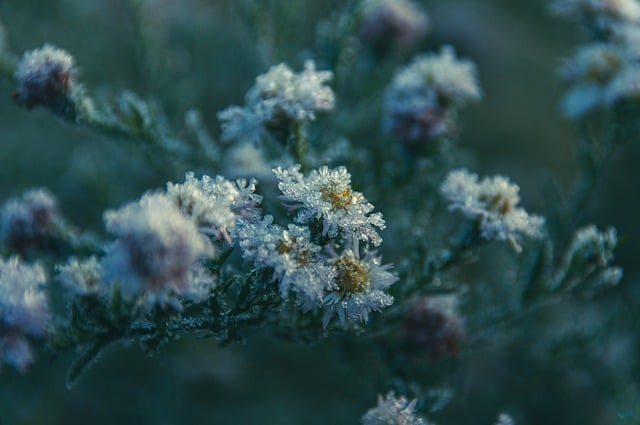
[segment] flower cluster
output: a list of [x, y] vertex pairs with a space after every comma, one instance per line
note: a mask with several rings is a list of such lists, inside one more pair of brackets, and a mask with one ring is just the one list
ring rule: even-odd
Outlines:
[[558, 2], [555, 8], [561, 11], [571, 11], [574, 15], [577, 11], [588, 12], [595, 17], [601, 18], [600, 22], [606, 22], [606, 30], [591, 43], [579, 47], [570, 59], [566, 59], [562, 69], [562, 74], [569, 87], [562, 104], [564, 113], [571, 118], [580, 118], [601, 107], [610, 107], [625, 100], [636, 99], [640, 96], [640, 51], [638, 47], [640, 40], [640, 4], [635, 0], [621, 1], [593, 0], [591, 1]]
[[463, 211], [468, 217], [478, 220], [482, 236], [487, 239], [506, 240], [510, 241], [516, 250], [520, 250], [518, 240], [520, 234], [535, 238], [541, 237], [544, 218], [528, 214], [524, 209], [517, 207], [520, 200], [518, 186], [502, 176], [487, 177], [480, 181], [477, 175], [464, 170], [455, 170], [448, 175], [441, 187], [441, 192], [451, 202], [450, 209]]
[[240, 218], [250, 221], [256, 221], [260, 213], [258, 206], [262, 202], [262, 197], [254, 193], [256, 184], [255, 180], [238, 179], [235, 183], [230, 181], [221, 176], [213, 178], [206, 175], [197, 180], [191, 171], [185, 174], [185, 182], [181, 184], [167, 183], [167, 195], [180, 209], [183, 213], [191, 217], [198, 226], [201, 232], [219, 239], [223, 239], [231, 243], [231, 235], [235, 228], [236, 221]]
[[38, 246], [54, 230], [55, 222], [59, 220], [56, 200], [49, 192], [43, 189], [33, 189], [26, 192], [19, 197], [8, 200], [3, 206], [0, 212], [0, 236], [2, 243], [12, 251], [23, 254]]
[[193, 281], [194, 263], [200, 259], [211, 254], [211, 247], [208, 241], [198, 230], [194, 221], [182, 213], [172, 200], [164, 194], [145, 194], [139, 201], [128, 204], [117, 210], [107, 211], [104, 216], [107, 230], [116, 235], [117, 239], [109, 248], [102, 262], [105, 280], [118, 285], [127, 297], [137, 296], [147, 307], [156, 304], [172, 304], [179, 309], [179, 304], [175, 302], [174, 295], [196, 300], [202, 299], [206, 294], [205, 288]]
[[361, 5], [361, 20], [358, 30], [359, 37], [363, 42], [381, 50], [397, 46], [404, 49], [408, 49], [415, 45], [427, 32], [429, 19], [424, 10], [410, 0], [364, 0]]
[[419, 147], [434, 138], [451, 134], [455, 126], [455, 114], [460, 107], [471, 101], [478, 101], [482, 94], [477, 79], [475, 64], [469, 60], [457, 58], [453, 48], [446, 46], [438, 53], [423, 54], [415, 58], [411, 64], [397, 72], [386, 93], [385, 105], [385, 127], [387, 131], [397, 136], [408, 146]]
[[[268, 216], [259, 223], [240, 223], [237, 233], [244, 259], [254, 262], [255, 267], [272, 269], [283, 298], [293, 291], [297, 302], [305, 312], [319, 307], [323, 309], [323, 323], [325, 328], [335, 315], [342, 324], [346, 321], [366, 321], [371, 310], [379, 310], [392, 304], [393, 299], [386, 291], [398, 278], [389, 271], [391, 265], [382, 265], [379, 257], [373, 252], [367, 252], [361, 257], [358, 241], [379, 245], [382, 241], [375, 228], [384, 228], [384, 222], [380, 213], [370, 214], [374, 207], [360, 193], [352, 191], [350, 184], [350, 175], [343, 166], [333, 170], [324, 167], [313, 171], [306, 177], [301, 174], [297, 165], [288, 169], [274, 169], [282, 194], [281, 198], [291, 211], [299, 209], [295, 219], [299, 225], [290, 224], [286, 229], [273, 223], [272, 217]], [[323, 225], [317, 226], [318, 221]]]
[[47, 298], [42, 286], [46, 283], [46, 276], [43, 268], [37, 265], [32, 266], [22, 263], [18, 258], [12, 258], [5, 260], [0, 258], [0, 361], [11, 365], [22, 372], [34, 360], [29, 343], [29, 338], [41, 338], [45, 336], [49, 319], [49, 312]]
[[304, 70], [297, 75], [285, 64], [274, 66], [265, 74], [258, 76], [254, 85], [247, 94], [244, 107], [233, 106], [219, 113], [218, 117], [221, 122], [222, 130], [222, 139], [228, 141], [250, 140], [255, 143], [259, 142], [265, 130], [278, 139], [286, 142], [294, 124], [314, 120], [317, 112], [327, 112], [333, 110], [335, 103], [335, 96], [332, 89], [326, 85], [334, 76], [330, 71], [316, 71], [314, 61], [306, 61]]
[[371, 409], [362, 417], [361, 421], [362, 425], [428, 425], [427, 421], [415, 415], [415, 408], [417, 401], [415, 399], [410, 401], [406, 398], [402, 396], [397, 398], [393, 392], [389, 392], [385, 397], [379, 396], [377, 407]]

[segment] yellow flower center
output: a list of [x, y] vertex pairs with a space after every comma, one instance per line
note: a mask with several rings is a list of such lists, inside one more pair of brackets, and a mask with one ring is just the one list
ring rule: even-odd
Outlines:
[[[307, 265], [311, 262], [312, 258], [311, 252], [307, 249], [294, 249], [293, 245], [282, 240], [281, 240], [277, 246], [276, 250], [280, 255], [291, 254], [295, 261], [302, 266]], [[293, 240], [294, 244], [298, 242], [297, 240]]]
[[478, 196], [481, 202], [485, 203], [487, 210], [496, 212], [502, 215], [505, 215], [511, 211], [513, 207], [509, 199], [503, 197], [499, 195], [496, 195], [491, 198], [484, 195]]
[[353, 258], [347, 257], [340, 257], [335, 263], [338, 273], [339, 290], [344, 294], [350, 294], [364, 292], [368, 287], [370, 283], [370, 274], [368, 269], [359, 261]]
[[331, 203], [334, 209], [342, 209], [346, 210], [348, 206], [352, 203], [353, 198], [351, 188], [347, 186], [346, 190], [339, 192], [334, 185], [329, 184], [321, 188], [320, 191], [322, 194], [323, 201], [324, 200]]

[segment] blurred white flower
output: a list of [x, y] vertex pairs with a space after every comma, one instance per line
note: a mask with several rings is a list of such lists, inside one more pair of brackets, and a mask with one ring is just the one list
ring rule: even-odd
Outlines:
[[57, 267], [58, 274], [58, 278], [64, 287], [73, 293], [82, 295], [93, 294], [101, 294], [105, 293], [106, 287], [103, 282], [103, 272], [102, 265], [98, 259], [92, 256], [86, 259], [80, 260], [74, 257], [69, 258], [67, 264]]
[[428, 29], [429, 20], [425, 11], [411, 0], [366, 0], [361, 3], [361, 20], [358, 30], [358, 35], [364, 42], [378, 48], [397, 47], [408, 49], [414, 46], [426, 33]]
[[415, 415], [415, 408], [417, 401], [415, 399], [410, 401], [404, 397], [396, 397], [393, 392], [389, 392], [385, 397], [379, 396], [377, 406], [369, 410], [361, 419], [361, 425], [428, 425], [427, 421]]

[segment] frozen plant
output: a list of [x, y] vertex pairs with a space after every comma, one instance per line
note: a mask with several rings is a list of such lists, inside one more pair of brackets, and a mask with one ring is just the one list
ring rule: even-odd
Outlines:
[[453, 48], [446, 45], [439, 53], [430, 53], [417, 56], [412, 63], [396, 72], [391, 83], [386, 92], [384, 108], [385, 119], [384, 124], [386, 130], [399, 138], [411, 149], [419, 149], [434, 138], [447, 136], [453, 133], [456, 125], [455, 117], [459, 108], [472, 101], [477, 101], [483, 96], [478, 82], [475, 64], [467, 59], [458, 59]]
[[43, 287], [47, 280], [44, 270], [41, 266], [25, 264], [16, 257], [6, 259], [0, 259], [0, 361], [10, 365], [21, 371], [25, 370], [33, 361], [33, 355], [29, 339], [41, 339], [46, 336], [50, 316], [47, 297]]
[[410, 401], [403, 396], [396, 397], [394, 393], [390, 392], [385, 397], [379, 396], [377, 406], [367, 411], [361, 419], [361, 425], [428, 425], [428, 422], [415, 414], [415, 408], [417, 403], [416, 399]]
[[67, 290], [75, 294], [83, 295], [92, 294], [100, 294], [105, 292], [107, 288], [103, 283], [103, 272], [102, 265], [97, 257], [93, 256], [86, 259], [80, 260], [74, 257], [69, 258], [67, 264], [57, 267], [58, 279]]
[[523, 209], [518, 207], [520, 199], [518, 186], [502, 176], [487, 177], [480, 181], [477, 175], [464, 170], [455, 170], [448, 175], [441, 187], [441, 192], [450, 202], [450, 209], [459, 210], [469, 217], [478, 220], [482, 237], [487, 239], [508, 240], [517, 252], [521, 250], [519, 240], [521, 235], [536, 238], [541, 237], [545, 218], [529, 214]]
[[117, 239], [110, 245], [102, 263], [105, 280], [121, 288], [122, 292], [129, 297], [139, 297], [145, 306], [172, 304], [179, 309], [179, 305], [173, 297], [182, 296], [195, 300], [202, 299], [206, 294], [202, 287], [192, 288], [192, 271], [196, 262], [212, 252], [209, 243], [198, 231], [195, 222], [183, 214], [168, 196], [157, 193], [143, 195], [139, 201], [128, 204], [117, 210], [106, 211], [104, 217], [107, 230], [116, 235]]
[[407, 50], [412, 47], [427, 33], [429, 20], [424, 10], [411, 0], [363, 0], [360, 6], [361, 19], [358, 30], [359, 37], [366, 43], [377, 49], [384, 50], [397, 46]]
[[285, 64], [274, 66], [266, 73], [258, 76], [254, 85], [247, 93], [244, 107], [231, 107], [219, 113], [218, 117], [222, 127], [222, 140], [235, 141], [249, 140], [257, 144], [265, 131], [271, 133], [279, 140], [286, 142], [296, 126], [315, 119], [317, 112], [328, 112], [334, 109], [335, 97], [333, 90], [326, 84], [332, 79], [333, 75], [330, 71], [316, 71], [314, 61], [307, 61], [302, 73], [295, 73]]
[[551, 5], [552, 11], [560, 15], [577, 19], [592, 21], [600, 28], [606, 28], [619, 22], [640, 22], [640, 4], [635, 0], [554, 0]]

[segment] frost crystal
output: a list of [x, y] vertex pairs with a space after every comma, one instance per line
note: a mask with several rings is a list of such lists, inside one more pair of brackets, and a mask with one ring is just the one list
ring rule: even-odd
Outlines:
[[139, 200], [114, 211], [107, 211], [104, 216], [107, 230], [116, 235], [117, 239], [109, 248], [102, 264], [106, 280], [119, 284], [125, 295], [142, 296], [147, 306], [157, 303], [162, 304], [173, 302], [171, 295], [177, 295], [192, 298], [193, 293], [202, 293], [191, 289], [194, 262], [210, 253], [211, 247], [206, 239], [198, 231], [195, 223], [183, 214], [167, 196], [160, 194], [147, 194]]
[[58, 278], [63, 285], [69, 290], [74, 293], [82, 295], [104, 293], [105, 289], [102, 277], [103, 274], [102, 265], [96, 257], [92, 257], [82, 260], [73, 257], [68, 260], [67, 264], [57, 267], [58, 274]]
[[362, 417], [361, 421], [362, 425], [429, 425], [425, 420], [415, 415], [414, 412], [417, 400], [410, 401], [404, 397], [397, 398], [393, 392], [389, 392], [385, 398], [379, 396], [377, 407], [371, 409]]
[[239, 218], [256, 221], [259, 215], [258, 207], [263, 197], [254, 193], [256, 184], [255, 180], [238, 179], [235, 183], [227, 180], [220, 175], [213, 178], [205, 175], [200, 179], [196, 179], [192, 171], [185, 174], [185, 182], [181, 184], [167, 183], [167, 194], [186, 215], [192, 217], [202, 231], [219, 239], [223, 239], [231, 243], [231, 236], [235, 228], [236, 222]]
[[518, 186], [502, 176], [488, 177], [479, 182], [477, 175], [464, 170], [457, 170], [450, 173], [441, 187], [442, 194], [451, 202], [450, 209], [463, 211], [469, 217], [478, 219], [481, 229], [482, 236], [487, 239], [509, 240], [517, 251], [521, 249], [518, 243], [519, 233], [534, 238], [540, 237], [544, 222], [544, 218], [534, 215], [529, 215], [524, 209], [516, 207], [520, 200]]
[[316, 112], [327, 112], [333, 110], [335, 103], [335, 96], [331, 88], [326, 85], [333, 77], [331, 71], [316, 71], [314, 61], [307, 61], [303, 72], [296, 74], [285, 64], [274, 66], [265, 74], [258, 76], [254, 85], [246, 95], [245, 107], [232, 107], [220, 112], [218, 116], [222, 126], [222, 139], [227, 141], [236, 140], [250, 140], [258, 143], [261, 134], [265, 129], [278, 133], [287, 130], [291, 122], [300, 122], [314, 120]]
[[310, 241], [310, 233], [308, 228], [290, 224], [286, 230], [272, 223], [272, 216], [266, 216], [264, 220], [258, 223], [239, 222], [238, 236], [244, 259], [252, 261], [258, 268], [272, 268], [274, 273], [274, 279], [278, 280], [280, 293], [285, 298], [291, 290], [295, 293], [298, 302], [304, 311], [321, 306], [325, 289], [331, 285], [336, 274], [336, 269], [325, 264], [323, 259], [320, 255], [321, 248]]
[[37, 265], [32, 266], [22, 263], [17, 257], [6, 260], [0, 259], [0, 359], [22, 371], [34, 360], [27, 338], [41, 338], [45, 336], [49, 315], [47, 300], [43, 287], [46, 281], [46, 276], [43, 268]]
[[307, 223], [313, 219], [321, 220], [323, 225], [322, 234], [331, 237], [341, 236], [354, 242], [361, 241], [369, 242], [376, 246], [383, 242], [376, 229], [385, 229], [385, 223], [380, 212], [372, 213], [374, 206], [359, 192], [352, 191], [351, 184], [351, 176], [345, 167], [338, 167], [332, 170], [325, 166], [311, 172], [307, 178], [300, 173], [300, 165], [285, 169], [279, 167], [273, 170], [279, 182], [278, 186], [283, 195], [279, 197], [293, 209], [300, 209], [295, 220], [300, 223]]
[[56, 201], [50, 193], [43, 189], [32, 189], [17, 198], [13, 198], [5, 203], [0, 213], [0, 235], [4, 245], [15, 252], [24, 253], [37, 246], [51, 232], [58, 215]]
[[74, 82], [75, 73], [73, 57], [63, 50], [47, 44], [40, 48], [25, 52], [16, 69], [15, 76], [17, 87], [16, 99], [18, 103], [29, 108], [39, 105], [51, 106], [56, 102], [58, 97], [68, 95]]
[[370, 311], [379, 310], [392, 304], [394, 299], [385, 291], [399, 279], [396, 275], [388, 271], [392, 265], [381, 265], [381, 259], [373, 253], [368, 253], [362, 260], [356, 252], [347, 250], [340, 256], [331, 260], [337, 272], [335, 283], [324, 300], [324, 310], [323, 325], [325, 329], [335, 314], [340, 322], [351, 321], [361, 321], [366, 322]]
[[381, 49], [395, 45], [408, 49], [424, 36], [428, 28], [428, 15], [412, 1], [406, 0], [365, 0], [361, 6], [362, 20], [359, 27], [358, 35], [365, 42]]
[[472, 61], [456, 58], [453, 48], [446, 46], [437, 54], [432, 53], [417, 56], [411, 64], [397, 72], [387, 90], [385, 102], [385, 126], [387, 130], [406, 141], [416, 143], [447, 134], [452, 130], [455, 111], [469, 102], [480, 100], [482, 93], [477, 81], [476, 68]]

